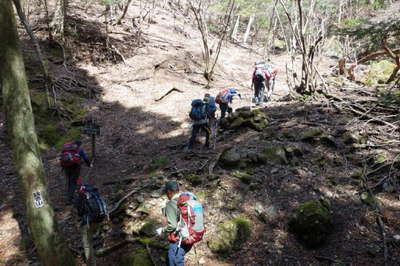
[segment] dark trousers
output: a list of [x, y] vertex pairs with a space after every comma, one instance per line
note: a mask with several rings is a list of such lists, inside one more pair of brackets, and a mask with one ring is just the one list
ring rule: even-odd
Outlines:
[[182, 245], [178, 248], [178, 242], [174, 242], [176, 243], [169, 243], [169, 249], [168, 249], [166, 261], [167, 261], [167, 266], [184, 266], [184, 257], [186, 253], [190, 251], [192, 245]]
[[197, 125], [195, 124], [193, 125], [192, 134], [189, 143], [189, 149], [192, 149], [193, 147], [197, 136], [201, 129], [202, 130], [206, 133], [206, 141], [205, 146], [209, 147], [209, 142], [211, 131], [211, 130], [208, 124], [206, 122], [205, 124], [201, 124]]
[[229, 115], [230, 114], [232, 113], [232, 108], [229, 107], [228, 103], [221, 103], [220, 105], [221, 115], [221, 119], [225, 118], [226, 114], [227, 111]]
[[80, 169], [81, 169], [80, 165], [73, 165], [75, 166], [64, 167], [64, 170], [67, 181], [68, 188], [67, 189], [67, 197], [68, 201], [72, 202], [74, 198], [74, 194], [76, 189], [76, 184], [78, 179], [80, 175]]
[[255, 85], [254, 96], [256, 105], [257, 104], [263, 103], [264, 99], [264, 95], [265, 87], [263, 83]]

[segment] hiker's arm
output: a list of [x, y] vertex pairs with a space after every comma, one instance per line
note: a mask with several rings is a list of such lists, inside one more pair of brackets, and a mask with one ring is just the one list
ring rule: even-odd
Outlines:
[[163, 232], [170, 233], [176, 230], [177, 224], [177, 212], [176, 201], [169, 201], [166, 206], [165, 210], [166, 214], [166, 217], [168, 222], [167, 226], [163, 228]]
[[87, 155], [83, 149], [80, 149], [79, 152], [79, 156], [84, 160], [88, 167], [92, 166], [91, 165], [91, 163]]

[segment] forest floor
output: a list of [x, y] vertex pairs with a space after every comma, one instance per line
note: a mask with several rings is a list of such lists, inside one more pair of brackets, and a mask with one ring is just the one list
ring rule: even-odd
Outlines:
[[[31, 23], [37, 26], [37, 34], [42, 41], [45, 53], [50, 60], [51, 71], [63, 88], [68, 82], [70, 91], [58, 90], [59, 98], [71, 93], [80, 94], [82, 89], [77, 83], [84, 82], [94, 93], [94, 97], [83, 97], [80, 106], [101, 125], [101, 135], [97, 138], [94, 168], [90, 171], [83, 165], [82, 174], [84, 181], [96, 185], [111, 207], [129, 191], [139, 189], [123, 205], [120, 212], [101, 228], [96, 241], [99, 247], [108, 247], [125, 240], [132, 222], [153, 219], [162, 222], [161, 209], [167, 200], [160, 190], [166, 179], [178, 179], [183, 190], [192, 191], [200, 195], [206, 209], [207, 236], [186, 257], [187, 265], [196, 265], [198, 261], [205, 265], [382, 265], [384, 245], [389, 253], [388, 265], [400, 265], [400, 205], [397, 189], [384, 180], [399, 180], [399, 169], [393, 166], [400, 151], [398, 129], [365, 116], [373, 103], [377, 105], [384, 100], [375, 87], [366, 87], [346, 80], [340, 77], [331, 78], [335, 61], [326, 57], [321, 57], [320, 70], [330, 88], [329, 95], [300, 100], [288, 97], [289, 91], [285, 78], [285, 68], [290, 59], [287, 55], [274, 55], [271, 60], [279, 72], [272, 100], [263, 109], [268, 116], [269, 126], [260, 132], [242, 128], [219, 134], [216, 150], [208, 151], [196, 146], [194, 154], [183, 151], [191, 133], [188, 115], [192, 98], [202, 98], [205, 93], [216, 95], [221, 88], [230, 87], [238, 88], [244, 99], [234, 99], [233, 109], [251, 105], [250, 79], [254, 63], [262, 56], [255, 51], [227, 42], [222, 50], [214, 81], [208, 90], [202, 74], [200, 36], [190, 19], [171, 15], [184, 12], [174, 7], [153, 10], [151, 23], [144, 23], [140, 41], [128, 18], [122, 25], [111, 26], [110, 42], [113, 49], [104, 49], [105, 29], [97, 17], [103, 7], [95, 4], [86, 11], [77, 2], [71, 1], [68, 25], [73, 33], [68, 37], [67, 62], [46, 40], [41, 13], [33, 14]], [[0, 112], [0, 147], [2, 152], [0, 190], [0, 265], [39, 265], [24, 222], [24, 204], [12, 164], [10, 151], [7, 145], [4, 116]], [[287, 223], [296, 207], [309, 200], [317, 200], [322, 197], [330, 199], [335, 229], [324, 245], [316, 249], [308, 249], [302, 246], [288, 230]], [[257, 151], [266, 145], [271, 145], [296, 148], [302, 155], [298, 158], [291, 158], [286, 164], [270, 163], [253, 167], [251, 184], [242, 183], [232, 172], [216, 165], [211, 176], [208, 170], [223, 151], [231, 147], [237, 147], [244, 153]], [[51, 148], [43, 154], [48, 177], [50, 195], [60, 227], [71, 249], [80, 255], [80, 231], [75, 210], [65, 204], [65, 179], [57, 163], [57, 150]], [[213, 235], [218, 224], [238, 216], [246, 216], [252, 221], [252, 235], [241, 249], [226, 257], [213, 254], [207, 246], [207, 242]], [[380, 228], [376, 222], [376, 210], [364, 204], [360, 199], [360, 194], [365, 191], [361, 173], [365, 166], [367, 171], [367, 185], [377, 187], [373, 190], [380, 203], [387, 243], [383, 244]], [[140, 248], [140, 244], [132, 242], [120, 249], [98, 259], [98, 265], [117, 265], [116, 261], [123, 255]], [[35, 79], [32, 49], [24, 34], [23, 45], [30, 80]], [[259, 220], [253, 208], [260, 203], [265, 209], [274, 208], [275, 215], [268, 224]], [[162, 260], [163, 249], [152, 247], [151, 252], [157, 266]], [[346, 143], [345, 133], [355, 134], [361, 143]], [[138, 7], [132, 4], [127, 17], [137, 17]], [[307, 139], [302, 137], [311, 130], [318, 130], [320, 134]], [[200, 176], [200, 182], [195, 184], [187, 178], [194, 175]], [[90, 152], [90, 140], [84, 136], [84, 148]], [[158, 99], [173, 88], [179, 89], [162, 99]], [[385, 112], [392, 107], [384, 106], [380, 112]], [[124, 54], [124, 63], [119, 54]]]

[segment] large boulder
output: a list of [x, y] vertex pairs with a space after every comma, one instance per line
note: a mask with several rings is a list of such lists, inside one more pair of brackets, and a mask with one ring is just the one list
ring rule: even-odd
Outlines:
[[289, 230], [296, 235], [299, 240], [307, 246], [312, 248], [317, 247], [325, 241], [327, 237], [332, 231], [333, 226], [332, 219], [330, 211], [330, 203], [326, 200], [321, 200], [317, 201], [310, 201], [303, 204], [298, 207], [295, 211], [289, 222]]
[[251, 225], [250, 221], [246, 218], [240, 217], [235, 218], [235, 219], [227, 221], [223, 223], [218, 226], [216, 231], [208, 242], [208, 246], [213, 252], [218, 253], [224, 255], [229, 255], [232, 251], [239, 250], [242, 246], [249, 238], [251, 234]]
[[140, 248], [131, 253], [124, 255], [121, 259], [119, 266], [153, 266], [153, 263], [146, 249], [142, 248]]
[[268, 163], [283, 164], [287, 164], [288, 162], [286, 155], [285, 149], [283, 147], [279, 146], [272, 146], [272, 145], [266, 147], [261, 154], [258, 154], [258, 158], [259, 162], [264, 163]]
[[231, 116], [224, 119], [220, 122], [220, 127], [224, 129], [231, 129], [235, 130], [241, 128], [251, 128], [258, 131], [261, 131], [267, 127], [268, 123], [267, 117], [264, 111], [260, 109], [251, 110], [249, 107], [243, 107], [236, 110]]
[[237, 167], [240, 163], [241, 159], [241, 155], [237, 149], [233, 148], [225, 150], [222, 154], [219, 160], [220, 165], [225, 168], [230, 168]]

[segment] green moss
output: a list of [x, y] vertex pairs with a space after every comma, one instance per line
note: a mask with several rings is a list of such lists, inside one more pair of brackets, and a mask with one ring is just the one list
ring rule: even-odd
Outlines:
[[133, 252], [122, 257], [119, 266], [153, 266], [153, 263], [146, 249], [142, 248], [138, 249]]
[[300, 139], [303, 140], [311, 140], [315, 138], [320, 136], [323, 133], [321, 129], [317, 128], [310, 128], [300, 133]]
[[159, 249], [168, 249], [168, 245], [165, 243], [161, 243], [151, 238], [145, 237], [141, 238], [140, 237], [139, 241], [142, 245], [151, 247]]
[[203, 191], [201, 192], [196, 193], [197, 198], [201, 200], [205, 199], [207, 195], [207, 192]]
[[155, 235], [155, 233], [157, 221], [150, 219], [146, 221], [139, 231], [139, 234], [144, 235], [150, 237]]
[[240, 179], [243, 183], [248, 184], [252, 183], [251, 182], [252, 176], [249, 174], [245, 172], [239, 171], [234, 171], [231, 173], [233, 177]]
[[209, 248], [214, 252], [224, 255], [228, 255], [232, 253], [232, 251], [239, 250], [246, 241], [250, 238], [251, 232], [251, 224], [250, 220], [244, 217], [238, 217], [231, 220], [225, 222], [219, 225], [215, 233], [212, 237], [208, 243]]
[[361, 81], [365, 84], [370, 86], [384, 83], [387, 81], [396, 66], [395, 64], [387, 60], [383, 60], [381, 61], [372, 63], [368, 68], [368, 69], [365, 75], [363, 76]]
[[372, 207], [375, 207], [377, 205], [377, 201], [375, 197], [371, 194], [366, 192], [363, 192], [360, 196], [362, 202], [363, 202], [368, 205]]
[[330, 203], [327, 201], [310, 201], [301, 205], [296, 209], [294, 214], [291, 218], [289, 222], [289, 230], [295, 234], [304, 244], [310, 247], [316, 247], [323, 243], [329, 233], [331, 233], [333, 225], [331, 216], [330, 211]]
[[232, 129], [236, 129], [241, 127], [244, 126], [245, 122], [245, 120], [241, 117], [236, 118], [230, 125], [231, 130]]
[[152, 160], [152, 161], [149, 167], [150, 172], [151, 171], [154, 171], [165, 167], [169, 162], [168, 158], [164, 156], [162, 156], [160, 157]]
[[374, 160], [375, 165], [376, 164], [380, 164], [384, 163], [387, 159], [387, 157], [383, 154], [380, 154], [376, 155], [376, 156]]
[[258, 156], [260, 162], [268, 162], [282, 164], [287, 164], [288, 162], [287, 160], [285, 151], [283, 147], [277, 146], [268, 146], [264, 149], [263, 153]]
[[196, 186], [197, 185], [201, 184], [202, 182], [202, 178], [198, 175], [193, 174], [186, 177], [186, 178], [191, 184]]
[[49, 124], [43, 127], [44, 128], [39, 129], [39, 137], [45, 141], [43, 142], [51, 146], [55, 145], [60, 137], [60, 130], [53, 124]]

